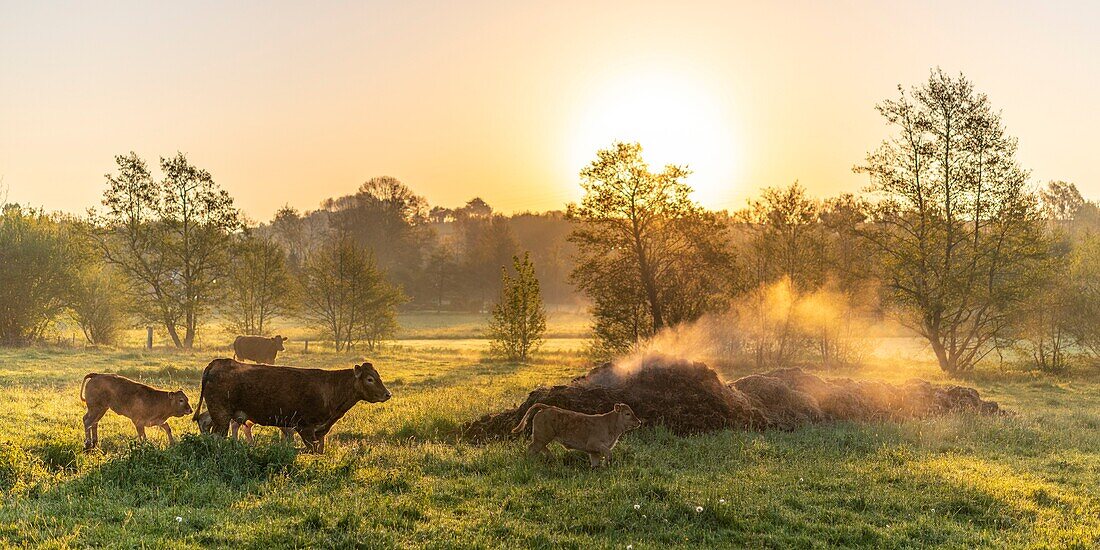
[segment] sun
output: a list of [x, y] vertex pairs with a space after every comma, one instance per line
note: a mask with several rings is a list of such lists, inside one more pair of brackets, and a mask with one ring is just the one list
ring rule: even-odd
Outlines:
[[570, 167], [575, 174], [594, 159], [597, 150], [609, 147], [614, 141], [637, 142], [642, 145], [645, 157], [652, 169], [658, 170], [667, 164], [686, 165], [693, 173], [686, 181], [694, 190], [693, 198], [709, 208], [724, 208], [730, 206], [734, 195], [733, 182], [738, 160], [738, 148], [730, 120], [728, 104], [710, 90], [714, 88], [697, 78], [672, 72], [655, 71], [616, 77], [590, 87], [596, 90], [583, 104], [570, 137]]

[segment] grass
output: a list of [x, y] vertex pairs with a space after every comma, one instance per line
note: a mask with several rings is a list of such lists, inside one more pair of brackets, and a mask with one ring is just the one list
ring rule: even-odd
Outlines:
[[[159, 430], [151, 431], [151, 444], [136, 445], [129, 422], [109, 412], [100, 427], [102, 453], [83, 454], [78, 385], [88, 371], [118, 372], [160, 387], [184, 389], [196, 401], [199, 372], [217, 351], [87, 351], [41, 348], [0, 351], [0, 541], [12, 546], [79, 547], [399, 547], [673, 548], [678, 547], [1096, 547], [1100, 540], [1100, 381], [1089, 373], [1061, 379], [1013, 372], [991, 372], [967, 382], [1020, 414], [1006, 418], [954, 416], [913, 422], [821, 425], [787, 433], [726, 432], [682, 439], [655, 428], [630, 433], [620, 445], [611, 468], [591, 472], [586, 457], [557, 448], [554, 462], [527, 461], [519, 441], [474, 446], [455, 441], [460, 423], [519, 401], [536, 385], [562, 382], [588, 368], [572, 353], [550, 351], [528, 366], [488, 361], [477, 350], [399, 347], [370, 357], [396, 397], [381, 405], [359, 404], [335, 427], [324, 456], [306, 455], [279, 443], [277, 430], [258, 427], [255, 447], [197, 436], [188, 418], [170, 421], [182, 440], [169, 448]], [[944, 380], [930, 363], [883, 361], [853, 375], [899, 380], [914, 376]], [[282, 362], [304, 366], [343, 367], [360, 358], [319, 352], [303, 356], [292, 350]]]

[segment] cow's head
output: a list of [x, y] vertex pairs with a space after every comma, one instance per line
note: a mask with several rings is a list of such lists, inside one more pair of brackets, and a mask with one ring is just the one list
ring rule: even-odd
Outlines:
[[193, 411], [186, 395], [181, 389], [170, 393], [171, 404], [173, 412], [172, 416], [184, 416], [192, 413]]
[[288, 340], [280, 335], [276, 335], [276, 336], [272, 338], [276, 346], [276, 351], [284, 351], [283, 343]]
[[391, 393], [387, 390], [380, 378], [376, 370], [371, 363], [366, 362], [361, 365], [355, 365], [354, 369], [355, 381], [355, 385], [362, 399], [374, 403], [387, 401], [391, 397]]
[[619, 427], [623, 432], [639, 427], [642, 422], [628, 405], [624, 403], [617, 403], [614, 407], [614, 412], [618, 414], [619, 420]]

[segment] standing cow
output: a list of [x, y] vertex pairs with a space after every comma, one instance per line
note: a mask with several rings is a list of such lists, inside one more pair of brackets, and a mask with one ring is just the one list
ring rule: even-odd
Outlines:
[[242, 424], [249, 420], [260, 425], [294, 428], [310, 452], [324, 452], [324, 438], [334, 424], [359, 401], [375, 403], [387, 401], [391, 396], [372, 365], [367, 362], [349, 369], [330, 370], [247, 364], [231, 359], [215, 359], [203, 371], [199, 400], [194, 417], [198, 421], [204, 399], [209, 409], [212, 433], [226, 437], [232, 420]]
[[93, 450], [98, 444], [98, 423], [108, 409], [128, 418], [132, 421], [140, 440], [146, 440], [145, 427], [159, 426], [166, 434], [170, 444], [175, 443], [171, 428], [167, 423], [167, 418], [184, 416], [193, 412], [183, 391], [169, 391], [159, 390], [115, 374], [90, 373], [85, 376], [81, 384], [80, 397], [87, 407], [87, 411], [83, 418], [85, 433], [85, 450]]
[[274, 364], [278, 353], [285, 350], [283, 344], [287, 339], [279, 335], [270, 338], [255, 336], [237, 336], [233, 345], [236, 360], [247, 360], [262, 364]]

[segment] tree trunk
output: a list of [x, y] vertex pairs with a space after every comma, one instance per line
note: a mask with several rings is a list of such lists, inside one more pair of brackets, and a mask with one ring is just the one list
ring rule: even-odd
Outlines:
[[171, 323], [165, 323], [166, 329], [173, 343], [177, 349], [183, 349], [183, 344], [178, 334], [175, 324]]

